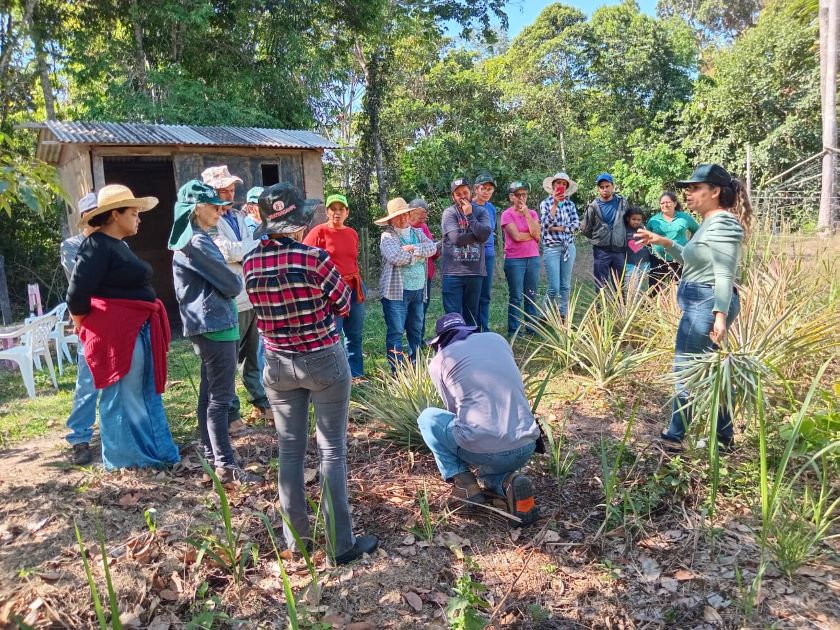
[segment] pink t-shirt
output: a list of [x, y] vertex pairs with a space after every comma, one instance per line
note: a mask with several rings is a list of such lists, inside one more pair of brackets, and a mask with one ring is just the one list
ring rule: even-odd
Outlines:
[[[519, 232], [527, 234], [529, 232], [528, 223], [525, 217], [515, 210], [514, 207], [510, 207], [501, 214], [501, 224], [505, 237], [505, 258], [508, 259], [532, 257], [539, 256], [539, 248], [538, 241], [534, 239], [523, 241], [515, 241], [509, 236], [505, 230], [505, 225], [513, 223]], [[534, 221], [539, 225], [539, 217], [534, 210], [528, 209]]]

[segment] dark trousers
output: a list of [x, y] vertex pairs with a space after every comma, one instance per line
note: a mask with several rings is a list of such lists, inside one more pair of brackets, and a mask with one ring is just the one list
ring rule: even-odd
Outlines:
[[228, 429], [228, 413], [235, 395], [235, 377], [237, 369], [237, 341], [212, 341], [201, 335], [196, 335], [190, 338], [196, 353], [201, 360], [199, 393], [197, 408], [198, 425], [205, 458], [217, 467], [234, 466], [235, 462]]
[[623, 277], [626, 255], [624, 251], [617, 252], [604, 248], [593, 246], [594, 275], [597, 289], [600, 291], [607, 283], [611, 284], [613, 288], [617, 288], [619, 279]]
[[478, 275], [463, 276], [446, 275], [442, 277], [442, 297], [444, 314], [454, 312], [462, 315], [467, 325], [472, 326], [480, 326], [479, 307], [483, 277]]

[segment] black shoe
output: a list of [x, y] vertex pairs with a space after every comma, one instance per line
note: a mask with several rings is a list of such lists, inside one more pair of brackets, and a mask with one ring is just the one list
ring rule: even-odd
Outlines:
[[336, 565], [341, 565], [349, 563], [359, 558], [366, 553], [369, 554], [377, 549], [379, 542], [378, 538], [374, 535], [365, 535], [356, 537], [354, 546], [346, 552], [338, 556], [329, 564]]
[[73, 445], [73, 452], [71, 458], [72, 464], [82, 466], [90, 464], [92, 460], [92, 453], [87, 442], [77, 444]]
[[667, 433], [663, 432], [658, 437], [655, 442], [660, 448], [668, 453], [681, 453], [684, 449], [684, 445], [682, 441], [669, 436]]
[[539, 509], [536, 505], [534, 487], [528, 476], [515, 472], [507, 474], [502, 483], [509, 513], [521, 519], [521, 526], [529, 525], [539, 519]]

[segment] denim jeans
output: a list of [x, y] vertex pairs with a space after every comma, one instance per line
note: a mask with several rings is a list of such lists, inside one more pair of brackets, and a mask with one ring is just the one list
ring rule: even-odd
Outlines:
[[198, 429], [204, 449], [204, 458], [217, 467], [231, 467], [235, 465], [228, 427], [228, 412], [231, 402], [236, 396], [236, 341], [212, 341], [201, 335], [194, 335], [190, 340], [196, 353], [201, 360], [201, 383], [198, 388], [198, 407], [196, 411], [198, 418]]
[[409, 349], [409, 357], [413, 364], [416, 358], [417, 351], [423, 342], [423, 301], [424, 289], [403, 291], [403, 300], [399, 301], [385, 298], [381, 299], [386, 327], [386, 353], [392, 371], [396, 370], [397, 364], [405, 359], [405, 354], [403, 348], [403, 334], [407, 337]]
[[509, 290], [507, 329], [509, 335], [513, 335], [523, 322], [522, 313], [526, 315], [526, 323], [536, 320], [537, 316], [536, 301], [536, 295], [540, 274], [540, 259], [538, 255], [533, 257], [505, 259], [504, 270]]
[[474, 326], [480, 326], [479, 309], [482, 284], [482, 276], [466, 276], [444, 275], [442, 279], [442, 297], [444, 314], [455, 312], [462, 315], [467, 325]]
[[136, 340], [129, 372], [116, 382], [102, 390], [100, 404], [100, 434], [102, 445], [102, 460], [106, 470], [134, 467], [157, 467], [180, 462], [179, 450], [172, 438], [161, 396], [155, 388], [149, 324], [145, 323]]
[[77, 344], [77, 375], [74, 393], [72, 410], [66, 423], [71, 432], [66, 436], [66, 440], [72, 445], [91, 442], [93, 433], [93, 428], [96, 418], [96, 408], [99, 392], [95, 387], [92, 375], [85, 358], [83, 344]]
[[563, 262], [563, 249], [558, 246], [544, 248], [543, 257], [548, 286], [547, 295], [547, 301], [552, 302], [558, 307], [560, 313], [563, 317], [567, 316], [571, 290], [572, 276], [576, 255], [576, 247], [573, 242], [568, 244], [568, 259]]
[[280, 507], [288, 519], [283, 528], [287, 547], [296, 549], [292, 528], [304, 540], [310, 536], [304, 477], [304, 460], [309, 438], [309, 404], [314, 402], [317, 443], [320, 461], [319, 474], [328, 532], [335, 531], [335, 541], [328, 535], [328, 551], [335, 556], [351, 550], [355, 542], [347, 494], [346, 440], [351, 380], [346, 353], [339, 343], [311, 352], [291, 354], [277, 353], [267, 350], [264, 383], [273, 411], [278, 438], [278, 479]]
[[535, 449], [535, 442], [517, 449], [496, 453], [472, 453], [460, 447], [452, 436], [455, 414], [443, 409], [431, 407], [424, 410], [418, 418], [418, 424], [425, 442], [434, 456], [439, 470], [444, 480], [450, 481], [457, 474], [469, 471], [471, 466], [477, 467], [476, 475], [482, 482], [485, 488], [500, 495], [504, 495], [502, 481], [508, 473], [518, 470], [527, 463]]
[[593, 247], [594, 274], [596, 286], [599, 291], [608, 283], [617, 289], [617, 282], [623, 277], [626, 255], [624, 252], [616, 252], [597, 247]]
[[[673, 371], [677, 375], [692, 356], [716, 349], [709, 335], [713, 327], [715, 316], [712, 310], [714, 303], [714, 286], [681, 281], [678, 290], [677, 299], [682, 311], [677, 333]], [[678, 383], [669, 427], [665, 433], [665, 437], [677, 440], [683, 439], [687, 428], [692, 418], [692, 411], [689, 402], [689, 393], [682, 384]], [[723, 441], [731, 441], [733, 434], [732, 418], [725, 406], [721, 406], [718, 415], [718, 437]], [[736, 318], [740, 309], [739, 296], [734, 291], [726, 320], [728, 328]]]
[[357, 292], [354, 288], [351, 295], [350, 314], [346, 318], [335, 317], [336, 332], [343, 333], [346, 341], [346, 349], [352, 378], [364, 376], [364, 368], [362, 350], [362, 336], [366, 309], [365, 302], [357, 302]]
[[479, 318], [480, 332], [490, 332], [489, 323], [491, 297], [495, 268], [495, 254], [488, 256], [485, 249], [485, 266], [487, 275], [483, 277], [479, 302]]
[[238, 350], [238, 361], [242, 366], [242, 378], [245, 388], [249, 395], [249, 401], [252, 405], [263, 408], [268, 407], [268, 401], [262, 384], [259, 354], [262, 341], [257, 325], [256, 313], [253, 308], [239, 312], [238, 316], [240, 332], [240, 340]]
[[426, 318], [431, 298], [432, 286], [432, 279], [427, 277], [426, 284], [426, 297], [424, 301], [424, 308], [423, 315], [424, 319], [423, 332], [423, 337], [425, 340], [426, 334]]

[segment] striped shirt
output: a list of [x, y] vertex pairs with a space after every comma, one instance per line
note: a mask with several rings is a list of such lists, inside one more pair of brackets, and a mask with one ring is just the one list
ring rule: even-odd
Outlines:
[[334, 325], [334, 316], [346, 317], [349, 313], [351, 292], [327, 253], [285, 237], [263, 241], [246, 258], [243, 265], [246, 290], [257, 315], [258, 327], [263, 335], [266, 349], [275, 352], [309, 352], [337, 343], [339, 338]]

